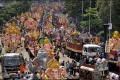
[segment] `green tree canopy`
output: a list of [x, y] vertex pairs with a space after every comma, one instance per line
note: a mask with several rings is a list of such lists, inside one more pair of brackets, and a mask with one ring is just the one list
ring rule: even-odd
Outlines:
[[85, 19], [84, 20], [80, 22], [82, 28], [87, 27], [88, 29], [89, 23], [90, 20], [90, 26], [91, 28], [100, 27], [101, 25], [101, 20], [98, 14], [97, 8], [92, 8], [88, 7], [90, 8], [86, 9], [86, 13], [84, 14], [83, 15]]
[[109, 23], [110, 21], [110, 1], [111, 1], [111, 17], [113, 26], [113, 30], [119, 30], [120, 32], [120, 21], [119, 23], [120, 19], [120, 9], [119, 4], [120, 6], [120, 0], [102, 0], [97, 0], [97, 6], [99, 13], [100, 17], [102, 20], [103, 24]]
[[2, 25], [4, 21], [7, 21], [12, 17], [22, 13], [22, 12], [26, 12], [25, 11], [29, 10], [31, 3], [30, 1], [18, 0], [19, 1], [15, 0], [11, 1], [7, 0], [9, 1], [5, 0], [5, 4], [6, 3], [4, 7], [0, 10], [0, 22]]
[[[79, 28], [80, 24], [80, 21], [84, 20], [83, 19], [82, 14], [82, 10], [84, 14], [85, 12], [86, 14], [86, 8], [87, 10], [90, 6], [90, 1], [91, 1], [91, 6], [93, 9], [96, 5], [96, 0], [70, 0], [65, 0], [65, 6], [66, 10], [70, 17], [74, 18], [73, 19], [72, 21], [75, 23], [76, 23], [78, 30], [80, 27]], [[82, 8], [82, 1], [83, 1], [83, 10]]]

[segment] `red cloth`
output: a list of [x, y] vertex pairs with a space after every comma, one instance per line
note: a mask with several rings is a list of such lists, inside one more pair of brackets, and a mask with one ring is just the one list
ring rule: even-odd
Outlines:
[[25, 65], [21, 64], [19, 68], [20, 68], [20, 72], [23, 73], [24, 73], [26, 69]]
[[111, 51], [111, 53], [114, 57], [117, 56], [117, 51]]

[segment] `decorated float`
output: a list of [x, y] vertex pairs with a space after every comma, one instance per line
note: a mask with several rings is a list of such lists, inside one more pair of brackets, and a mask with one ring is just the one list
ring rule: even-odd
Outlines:
[[118, 31], [114, 31], [113, 34], [113, 35], [109, 40], [106, 45], [106, 51], [108, 54], [109, 65], [110, 71], [120, 73], [120, 33]]
[[82, 52], [82, 48], [83, 44], [81, 43], [79, 43], [81, 42], [77, 40], [77, 38], [79, 35], [80, 34], [76, 31], [72, 32], [71, 36], [71, 40], [67, 42], [66, 47], [68, 50], [73, 50], [71, 51], [81, 53]]
[[7, 23], [7, 28], [5, 28], [4, 40], [4, 44], [6, 48], [5, 48], [7, 52], [13, 51], [13, 49], [15, 53], [16, 50], [18, 46], [19, 48], [21, 41], [21, 35], [19, 27], [17, 26], [15, 22], [11, 22], [13, 23]]
[[43, 44], [45, 46], [41, 46], [41, 48], [38, 52], [37, 56], [36, 61], [34, 59], [34, 63], [37, 63], [34, 65], [40, 66], [45, 70], [43, 71], [41, 76], [43, 80], [45, 79], [52, 80], [62, 79], [66, 79], [67, 75], [66, 69], [64, 67], [60, 66], [59, 62], [54, 58], [54, 49], [52, 45], [47, 37], [45, 37]]
[[[67, 37], [66, 46], [67, 55], [79, 61], [79, 57], [77, 57], [81, 55], [88, 56], [88, 54], [90, 54], [89, 57], [91, 55], [92, 56], [96, 56], [94, 55], [98, 52], [94, 51], [97, 52], [93, 55], [90, 53], [93, 53], [88, 51], [90, 50], [87, 50], [87, 53], [89, 53], [85, 55], [84, 53], [86, 53], [86, 51], [84, 51], [84, 48], [86, 47], [86, 49], [91, 49], [92, 51], [98, 48], [97, 46], [99, 46], [100, 41], [99, 37], [94, 37], [91, 35], [87, 33], [81, 33], [76, 30], [72, 29], [73, 30], [70, 30], [68, 34], [71, 36], [65, 36]], [[87, 46], [83, 46], [85, 45], [88, 44], [88, 46]]]
[[78, 41], [79, 33], [76, 31], [71, 31], [69, 41], [68, 39], [66, 45], [66, 49], [67, 49], [74, 52], [81, 53], [82, 52], [82, 48], [83, 44], [82, 42], [80, 43], [79, 39]]
[[39, 37], [40, 31], [38, 29], [38, 20], [37, 22], [38, 16], [40, 19], [40, 15], [38, 15], [39, 10], [34, 10], [37, 11], [33, 13], [35, 13], [35, 15], [31, 12], [33, 12], [33, 10], [30, 12], [28, 12], [21, 14], [20, 19], [22, 25], [23, 23], [23, 29], [25, 33], [24, 32], [25, 38], [25, 48], [28, 48], [28, 50], [31, 56], [36, 56], [37, 53], [39, 49], [39, 45], [37, 41]]
[[97, 79], [101, 80], [105, 80], [105, 79], [108, 74], [108, 64], [107, 60], [103, 58], [104, 59], [96, 58], [97, 59], [94, 65], [89, 63], [90, 64], [87, 64], [85, 63], [80, 66], [80, 78], [83, 80], [97, 80]]

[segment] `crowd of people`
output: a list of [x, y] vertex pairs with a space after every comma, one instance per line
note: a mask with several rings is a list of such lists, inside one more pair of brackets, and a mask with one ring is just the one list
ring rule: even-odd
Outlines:
[[[45, 79], [45, 76], [44, 76], [46, 73], [46, 69], [43, 68], [38, 71], [39, 70], [35, 67], [37, 66], [33, 64], [31, 58], [30, 61], [26, 61], [26, 67], [25, 65], [21, 65], [20, 67], [20, 71], [18, 71], [17, 75], [16, 73], [17, 77], [16, 75], [16, 80], [18, 79], [19, 80], [19, 79], [24, 80], [29, 80], [27, 79], [34, 80], [39, 80], [43, 79], [41, 80]], [[58, 55], [62, 53], [59, 51], [58, 53], [57, 51], [57, 55], [59, 58], [57, 58], [55, 54], [54, 58], [60, 63], [60, 67], [64, 68], [66, 71], [66, 77], [63, 77], [63, 79], [79, 79], [80, 78], [79, 75], [79, 70], [80, 66], [76, 64], [78, 63], [74, 60], [73, 59], [71, 63], [68, 59], [68, 61], [64, 61], [60, 62], [60, 59], [61, 57]], [[48, 78], [49, 80], [49, 78], [46, 74], [46, 80]]]

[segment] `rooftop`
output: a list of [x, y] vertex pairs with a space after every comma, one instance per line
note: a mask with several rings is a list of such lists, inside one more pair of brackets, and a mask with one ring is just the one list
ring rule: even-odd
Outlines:
[[4, 54], [4, 56], [19, 56], [21, 54], [19, 53], [8, 53]]
[[101, 47], [99, 45], [93, 44], [85, 44], [84, 47]]

